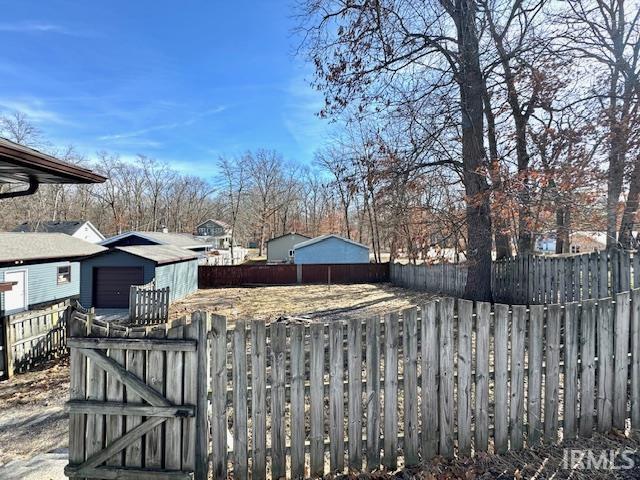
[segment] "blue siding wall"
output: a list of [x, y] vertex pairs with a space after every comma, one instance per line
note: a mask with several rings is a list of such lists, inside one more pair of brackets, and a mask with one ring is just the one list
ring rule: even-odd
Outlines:
[[156, 288], [170, 287], [170, 300], [173, 301], [182, 298], [198, 289], [198, 260], [193, 260], [160, 266], [156, 267]]
[[367, 247], [357, 245], [334, 237], [330, 237], [319, 242], [300, 248], [296, 248], [294, 254], [294, 263], [299, 264], [331, 264], [354, 263], [369, 263], [369, 251]]
[[[57, 262], [29, 265], [23, 265], [12, 267], [6, 267], [0, 268], [0, 281], [4, 281], [4, 273], [8, 271], [23, 270], [27, 270], [27, 304], [30, 306], [45, 303], [52, 302], [79, 295], [80, 291], [80, 264], [77, 262], [63, 262]], [[66, 265], [71, 265], [71, 280], [69, 283], [57, 284], [57, 267]], [[4, 312], [4, 294], [0, 294], [0, 312]]]
[[155, 275], [155, 263], [151, 261], [120, 251], [115, 250], [95, 257], [84, 260], [81, 264], [80, 303], [85, 307], [92, 307], [93, 293], [93, 267], [144, 267], [144, 282], [147, 283], [154, 279]]

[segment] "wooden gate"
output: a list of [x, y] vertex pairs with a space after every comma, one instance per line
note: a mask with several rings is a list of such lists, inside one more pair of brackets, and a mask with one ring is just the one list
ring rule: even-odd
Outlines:
[[129, 315], [131, 322], [140, 325], [144, 325], [157, 324], [167, 322], [169, 316], [170, 294], [170, 287], [165, 287], [159, 289], [155, 288], [155, 280], [145, 285], [132, 285], [130, 288]]
[[115, 479], [207, 479], [207, 450], [206, 383], [197, 379], [207, 377], [206, 337], [207, 321], [205, 316], [195, 313], [189, 322], [182, 319], [171, 324], [130, 328], [103, 323], [94, 319], [92, 313], [68, 309], [69, 326], [68, 346], [71, 350], [71, 377], [69, 411], [69, 463], [64, 473], [72, 478]]

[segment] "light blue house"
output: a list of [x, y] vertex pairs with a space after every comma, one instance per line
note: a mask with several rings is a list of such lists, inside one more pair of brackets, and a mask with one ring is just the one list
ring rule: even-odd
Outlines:
[[299, 265], [308, 264], [344, 264], [369, 263], [369, 249], [367, 246], [337, 235], [331, 234], [317, 237], [297, 244], [293, 247], [294, 259], [294, 263]]
[[81, 263], [80, 303], [85, 307], [106, 308], [115, 309], [128, 308], [130, 287], [134, 285], [143, 285], [155, 280], [155, 289], [169, 287], [170, 301], [175, 301], [197, 290], [198, 278], [198, 261], [197, 253], [171, 245], [132, 245], [116, 247], [86, 259]]
[[62, 301], [66, 299], [78, 297], [80, 292], [80, 260], [94, 254], [102, 252], [106, 248], [60, 233], [0, 233], [0, 283], [10, 283], [10, 290], [0, 293], [0, 316], [8, 315]]

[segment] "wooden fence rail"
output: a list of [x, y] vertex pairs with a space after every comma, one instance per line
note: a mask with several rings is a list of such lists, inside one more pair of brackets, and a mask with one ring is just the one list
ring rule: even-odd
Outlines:
[[434, 458], [517, 451], [535, 445], [627, 428], [629, 404], [631, 430], [640, 429], [640, 288], [611, 298], [551, 305], [513, 306], [444, 298], [382, 317], [335, 319], [325, 324], [292, 319], [270, 323], [240, 320], [229, 326], [224, 317], [195, 312], [190, 323], [128, 328], [95, 322], [90, 314], [77, 312], [71, 324], [70, 464], [65, 473], [78, 478], [188, 478], [245, 479], [321, 477], [327, 473], [360, 472], [414, 465]]
[[155, 282], [153, 281], [145, 285], [131, 285], [130, 290], [129, 313], [131, 322], [140, 325], [160, 324], [167, 321], [169, 316], [170, 294], [170, 287], [165, 287], [159, 289], [155, 288]]
[[[640, 254], [617, 250], [567, 256], [543, 256], [539, 255], [519, 256], [492, 262], [492, 288], [494, 301], [515, 304], [550, 304], [601, 298], [640, 287]], [[467, 268], [465, 264], [412, 264], [404, 265], [396, 263], [390, 266], [390, 277], [392, 283], [409, 288], [458, 297], [464, 296], [467, 276]]]
[[3, 326], [2, 340], [4, 353], [3, 357], [3, 377], [9, 377], [16, 372], [23, 372], [42, 362], [61, 355], [66, 354], [66, 323], [63, 313], [72, 301], [66, 301], [48, 307], [29, 311], [2, 318]]

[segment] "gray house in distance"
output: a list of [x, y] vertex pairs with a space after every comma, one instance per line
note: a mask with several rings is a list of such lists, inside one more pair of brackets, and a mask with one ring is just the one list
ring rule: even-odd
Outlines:
[[309, 240], [310, 237], [297, 233], [292, 232], [278, 237], [273, 238], [267, 241], [267, 263], [293, 263], [293, 249], [296, 244]]
[[76, 297], [80, 294], [80, 260], [89, 256], [107, 250], [104, 248], [62, 233], [0, 233], [0, 283], [7, 283], [11, 285], [10, 290], [0, 293], [0, 315], [8, 315], [14, 313]]
[[170, 245], [131, 245], [117, 247], [97, 254], [84, 260], [81, 265], [80, 303], [85, 307], [116, 309], [128, 308], [130, 287], [134, 285], [143, 285], [155, 280], [155, 287], [159, 289], [169, 287], [169, 301], [175, 301], [197, 290], [198, 276], [198, 265], [197, 254], [186, 249]]
[[213, 247], [223, 249], [229, 248], [232, 238], [232, 229], [227, 223], [219, 220], [208, 219], [196, 226], [195, 236], [206, 238], [208, 242], [212, 243]]

